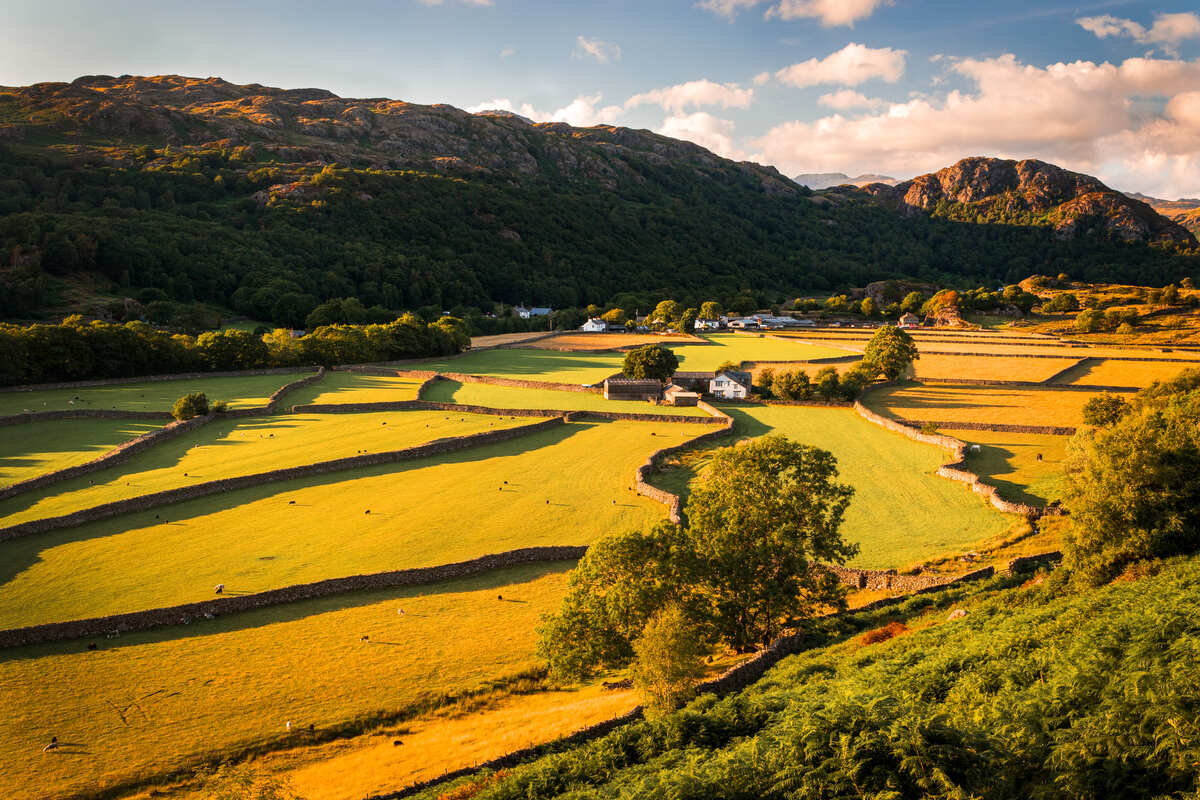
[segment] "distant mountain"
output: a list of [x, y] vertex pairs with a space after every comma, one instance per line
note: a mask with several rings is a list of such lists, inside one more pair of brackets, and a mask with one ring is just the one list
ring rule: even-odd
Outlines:
[[1018, 161], [978, 157], [963, 159], [951, 167], [890, 186], [881, 183], [866, 185], [863, 190], [904, 214], [921, 211], [949, 219], [989, 224], [1053, 227], [1058, 238], [1070, 239], [1081, 235], [1119, 242], [1165, 243], [1191, 248], [1198, 246], [1195, 237], [1182, 226], [1160, 215], [1151, 206], [1107, 187], [1098, 179], [1035, 160]]
[[1194, 234], [1200, 235], [1200, 199], [1194, 198], [1184, 198], [1176, 200], [1167, 200], [1151, 197], [1138, 193], [1126, 193], [1130, 198], [1144, 202], [1160, 214], [1183, 226]]
[[807, 187], [813, 190], [820, 190], [841, 185], [852, 185], [860, 187], [872, 183], [896, 184], [898, 180], [888, 176], [873, 174], [863, 174], [853, 178], [843, 173], [812, 173], [796, 175], [793, 179], [796, 183]]

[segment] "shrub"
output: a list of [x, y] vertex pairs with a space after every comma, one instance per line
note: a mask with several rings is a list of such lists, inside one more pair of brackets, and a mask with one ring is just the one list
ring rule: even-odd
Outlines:
[[704, 672], [703, 658], [708, 649], [707, 643], [694, 623], [678, 605], [669, 605], [655, 614], [646, 625], [641, 636], [634, 644], [635, 657], [631, 671], [634, 685], [641, 692], [644, 707], [650, 716], [668, 713], [677, 708], [693, 696], [696, 683]]
[[172, 412], [173, 417], [177, 420], [185, 420], [208, 414], [210, 409], [208, 399], [204, 393], [197, 392], [188, 394], [181, 397], [175, 402]]
[[908, 628], [904, 623], [897, 621], [893, 621], [884, 626], [867, 632], [862, 635], [859, 640], [860, 644], [864, 646], [868, 646], [889, 640], [904, 633], [908, 632]]

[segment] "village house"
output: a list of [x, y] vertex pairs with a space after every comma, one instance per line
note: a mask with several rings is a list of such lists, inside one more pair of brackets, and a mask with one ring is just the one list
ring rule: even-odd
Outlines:
[[683, 390], [702, 394], [708, 392], [710, 383], [716, 376], [716, 372], [685, 372], [676, 372], [672, 377], [673, 384]]
[[624, 400], [657, 401], [662, 394], [663, 386], [660, 381], [651, 379], [631, 379], [619, 373], [606, 379], [603, 383], [603, 396], [609, 400]]
[[912, 313], [904, 313], [899, 319], [899, 328], [917, 328], [921, 326], [921, 321], [919, 317]]
[[580, 330], [587, 332], [606, 332], [608, 329], [608, 324], [605, 320], [598, 318], [590, 318], [581, 326]]
[[745, 399], [750, 395], [751, 383], [750, 374], [738, 371], [728, 370], [719, 373], [712, 379], [709, 385], [709, 393], [713, 396], [720, 399]]
[[538, 307], [526, 308], [522, 306], [517, 306], [514, 310], [519, 317], [523, 319], [528, 319], [532, 317], [547, 316], [552, 313], [552, 309], [548, 307]]

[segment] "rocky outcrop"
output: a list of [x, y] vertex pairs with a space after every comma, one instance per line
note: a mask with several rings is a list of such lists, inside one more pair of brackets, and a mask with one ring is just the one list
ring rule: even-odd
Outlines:
[[891, 186], [875, 182], [863, 190], [905, 214], [924, 213], [1003, 224], [1052, 226], [1060, 238], [1083, 236], [1126, 242], [1164, 242], [1195, 247], [1196, 239], [1180, 225], [1160, 215], [1148, 205], [1105, 186], [1098, 179], [1037, 160], [1020, 161], [975, 157], [961, 160], [953, 166]]

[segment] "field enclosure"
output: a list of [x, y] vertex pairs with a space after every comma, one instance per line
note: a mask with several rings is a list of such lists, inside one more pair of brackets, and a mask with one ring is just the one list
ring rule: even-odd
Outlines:
[[106, 419], [75, 419], [40, 422], [33, 424], [0, 427], [0, 487], [26, 480], [45, 473], [81, 464], [94, 459], [121, 443], [159, 428], [161, 424], [136, 420]]
[[864, 404], [876, 412], [919, 424], [933, 422], [950, 429], [958, 423], [1012, 425], [1050, 427], [1076, 427], [1082, 424], [1082, 406], [1097, 393], [1066, 389], [1027, 389], [1023, 387], [902, 384], [873, 390], [863, 399]]

